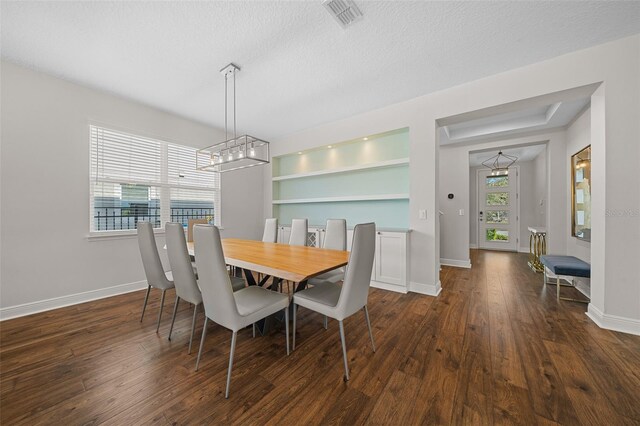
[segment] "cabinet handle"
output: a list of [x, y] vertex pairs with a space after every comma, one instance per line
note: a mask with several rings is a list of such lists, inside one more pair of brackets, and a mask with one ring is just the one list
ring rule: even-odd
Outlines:
[[377, 234], [380, 235], [383, 233], [380, 231], [378, 231]]

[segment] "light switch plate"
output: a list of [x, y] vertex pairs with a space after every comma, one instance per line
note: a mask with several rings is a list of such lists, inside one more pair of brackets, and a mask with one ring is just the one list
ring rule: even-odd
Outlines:
[[460, 209], [459, 212], [459, 216], [464, 216], [464, 209]]
[[427, 214], [425, 209], [420, 209], [419, 212], [419, 219], [424, 220], [428, 219], [427, 218]]

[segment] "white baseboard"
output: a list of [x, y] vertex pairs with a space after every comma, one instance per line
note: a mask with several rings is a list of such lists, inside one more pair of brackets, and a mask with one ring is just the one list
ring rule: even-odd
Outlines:
[[75, 294], [48, 299], [4, 308], [0, 308], [0, 321], [16, 318], [37, 313], [100, 299], [131, 292], [147, 288], [147, 281], [139, 281], [137, 282], [129, 283]]
[[371, 281], [370, 284], [371, 287], [397, 292], [405, 294], [408, 292], [406, 286], [397, 285], [379, 282], [375, 281]]
[[465, 260], [447, 259], [441, 258], [440, 260], [440, 264], [443, 265], [455, 267], [465, 268], [469, 269], [472, 265], [471, 264], [470, 259]]
[[434, 285], [414, 282], [410, 282], [409, 287], [409, 291], [421, 294], [432, 296], [438, 296], [442, 290], [440, 280]]
[[476, 249], [478, 248], [477, 244], [470, 244], [469, 247], [471, 249]]
[[601, 328], [621, 332], [632, 334], [640, 336], [640, 320], [605, 314], [598, 309], [591, 302], [588, 306], [588, 310], [586, 314], [589, 318]]
[[530, 251], [529, 247], [520, 247], [518, 250], [519, 253], [530, 253]]

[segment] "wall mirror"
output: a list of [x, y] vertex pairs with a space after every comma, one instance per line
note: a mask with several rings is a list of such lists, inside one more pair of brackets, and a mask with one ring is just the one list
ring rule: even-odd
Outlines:
[[572, 236], [585, 241], [590, 241], [591, 237], [591, 146], [586, 147], [571, 157], [572, 183]]

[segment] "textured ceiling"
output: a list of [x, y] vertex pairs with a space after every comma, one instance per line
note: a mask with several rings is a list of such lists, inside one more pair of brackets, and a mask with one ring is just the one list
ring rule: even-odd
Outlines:
[[640, 2], [358, 2], [365, 19], [343, 31], [318, 1], [295, 2], [1, 2], [1, 53], [3, 58], [89, 86], [112, 92], [168, 111], [219, 127], [223, 126], [223, 80], [218, 70], [232, 60], [243, 68], [238, 75], [238, 125], [241, 130], [259, 137], [271, 138], [394, 103], [611, 40], [640, 32]]

